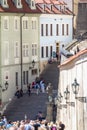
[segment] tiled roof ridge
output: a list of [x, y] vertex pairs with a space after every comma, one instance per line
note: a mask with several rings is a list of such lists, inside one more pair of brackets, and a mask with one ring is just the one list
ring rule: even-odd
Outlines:
[[61, 67], [69, 63], [77, 58], [82, 55], [86, 53], [87, 53], [87, 48], [77, 53], [76, 55], [72, 56], [65, 61], [65, 62], [58, 66], [59, 67]]
[[[41, 9], [40, 5], [40, 1], [42, 5], [42, 3], [48, 5], [50, 4], [48, 3], [52, 3], [53, 4], [52, 5], [56, 6], [54, 5], [58, 5], [58, 3], [53, 3], [54, 2], [61, 2], [58, 0], [48, 0], [50, 1], [46, 3], [47, 0], [37, 0], [35, 1], [36, 7], [35, 9], [31, 9], [29, 5], [26, 1], [27, 0], [21, 0], [21, 2], [23, 6], [21, 8], [17, 8], [13, 2], [11, 1], [13, 0], [8, 0], [8, 3], [9, 7], [5, 8], [0, 5], [0, 12], [4, 12], [19, 13], [44, 13], [53, 14], [51, 13], [58, 14], [65, 14], [59, 10], [59, 9], [55, 7], [56, 8], [52, 11], [50, 8], [49, 10], [46, 6], [46, 13], [43, 8]], [[67, 12], [66, 12], [66, 14], [71, 14]], [[40, 6], [37, 6], [38, 5]]]

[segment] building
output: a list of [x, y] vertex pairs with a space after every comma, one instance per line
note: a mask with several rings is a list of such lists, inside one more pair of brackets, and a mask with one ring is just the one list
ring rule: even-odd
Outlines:
[[[80, 48], [79, 52], [78, 52], [74, 55], [69, 58], [60, 65], [60, 76], [59, 91], [63, 97], [62, 101], [60, 102], [58, 106], [58, 110], [57, 119], [62, 121], [66, 125], [66, 129], [69, 130], [69, 129], [73, 130], [86, 130], [87, 125], [87, 92], [86, 83], [87, 77], [86, 79], [87, 67], [87, 40], [86, 40], [79, 42], [79, 48]], [[76, 47], [77, 49], [77, 44]], [[75, 82], [76, 81], [78, 82]], [[59, 119], [58, 118], [59, 116]], [[66, 119], [68, 120], [65, 120]]]
[[73, 29], [72, 24], [73, 14], [71, 10], [70, 11], [66, 3], [62, 1], [54, 0], [53, 1], [49, 0], [34, 0], [36, 1], [36, 5], [40, 10], [42, 12], [39, 18], [40, 24], [40, 42], [39, 40], [40, 46], [40, 67], [41, 71], [42, 71], [50, 58], [56, 58], [56, 52], [60, 53], [61, 47], [62, 45], [66, 45], [66, 44], [71, 42], [72, 40], [72, 33]]
[[72, 41], [72, 11], [70, 11], [65, 2], [61, 1], [53, 0], [54, 1], [48, 0], [42, 1], [36, 0], [1, 0], [0, 3], [0, 56], [0, 80], [1, 88], [0, 86], [1, 91], [0, 92], [1, 104], [2, 106], [12, 99], [17, 88], [21, 89], [26, 90], [27, 86], [27, 84], [32, 82], [40, 73], [43, 70], [44, 66], [47, 62], [50, 57], [54, 58], [53, 56], [53, 52], [59, 51], [62, 45], [62, 44], [66, 44]]

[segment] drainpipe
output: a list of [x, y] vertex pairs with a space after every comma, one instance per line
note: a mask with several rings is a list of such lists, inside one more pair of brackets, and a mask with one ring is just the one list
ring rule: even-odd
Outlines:
[[23, 91], [23, 61], [22, 50], [22, 46], [23, 44], [22, 41], [23, 43], [22, 39], [23, 41], [22, 36], [22, 30], [23, 32], [22, 27], [22, 19], [24, 15], [25, 17], [25, 12], [24, 14], [20, 16], [20, 63], [21, 75], [21, 88]]

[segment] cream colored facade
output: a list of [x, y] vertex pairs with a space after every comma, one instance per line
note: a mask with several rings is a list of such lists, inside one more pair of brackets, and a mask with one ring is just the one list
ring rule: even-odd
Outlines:
[[[8, 84], [8, 89], [5, 91], [3, 92], [2, 90], [2, 97], [1, 95], [2, 101], [2, 103], [8, 102], [14, 95], [18, 86], [19, 90], [21, 87], [21, 45], [22, 47], [22, 76], [23, 90], [26, 90], [27, 86], [28, 83], [32, 83], [32, 82], [39, 74], [39, 54], [38, 47], [39, 49], [38, 36], [38, 27], [39, 29], [38, 20], [38, 15], [26, 14], [19, 13], [21, 14], [11, 13], [4, 13], [3, 15], [1, 14], [0, 18], [1, 22], [0, 26], [1, 30], [0, 31], [0, 35], [1, 57], [0, 56], [1, 62], [1, 83], [2, 89], [5, 88], [5, 82], [7, 81], [9, 85]], [[32, 66], [31, 62], [34, 60], [35, 61], [35, 65], [34, 68], [29, 69], [29, 67], [33, 67]], [[20, 19], [22, 22], [22, 24], [20, 24]], [[20, 18], [21, 16], [21, 20]], [[22, 28], [22, 32], [21, 30]]]
[[[87, 89], [86, 84], [87, 78], [86, 74], [87, 76], [87, 49], [85, 50], [81, 50], [83, 51], [79, 52], [75, 55], [66, 60], [63, 64], [60, 65], [60, 75], [59, 90], [57, 90], [61, 92], [63, 96], [63, 101], [62, 99], [61, 105], [62, 105], [66, 104], [66, 101], [64, 97], [64, 90], [65, 92], [67, 85], [68, 87], [68, 88], [70, 92], [70, 97], [67, 104], [67, 108], [66, 108], [62, 106], [62, 107], [60, 110], [58, 106], [57, 115], [57, 120], [59, 121], [61, 120], [65, 125], [67, 130], [86, 130], [87, 128]], [[72, 83], [73, 83], [75, 78], [76, 78], [78, 83], [79, 83], [79, 91], [77, 97], [80, 97], [79, 99], [75, 99], [75, 95], [72, 90]], [[85, 97], [85, 102], [82, 102], [81, 99], [82, 99], [81, 97]], [[70, 102], [74, 102], [72, 107]]]

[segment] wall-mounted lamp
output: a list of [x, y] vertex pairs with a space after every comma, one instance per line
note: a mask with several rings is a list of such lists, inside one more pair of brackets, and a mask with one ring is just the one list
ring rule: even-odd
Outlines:
[[4, 85], [6, 86], [3, 88], [2, 87], [0, 84], [0, 89], [1, 87], [3, 92], [7, 90], [9, 85], [10, 84], [6, 81]]
[[72, 88], [73, 92], [75, 95], [75, 99], [77, 99], [81, 102], [82, 102], [86, 103], [87, 101], [87, 97], [77, 97], [77, 95], [79, 91], [79, 86], [80, 86], [78, 82], [77, 84], [77, 79], [75, 77], [74, 82], [73, 84], [72, 82]]
[[61, 91], [58, 95], [58, 100], [61, 104], [63, 97], [61, 93]]
[[66, 91], [64, 91], [64, 96], [66, 100], [66, 104], [68, 99], [69, 99], [70, 95], [70, 90], [69, 92], [68, 88], [67, 86]]
[[66, 101], [66, 105], [67, 104], [74, 107], [75, 105], [75, 103], [73, 102], [68, 102], [68, 100], [70, 97], [70, 91], [68, 89], [68, 85], [65, 92], [64, 90], [64, 96]]
[[35, 61], [33, 60], [31, 64], [33, 65], [28, 67], [30, 68], [29, 69], [35, 68], [34, 67], [35, 65]]

